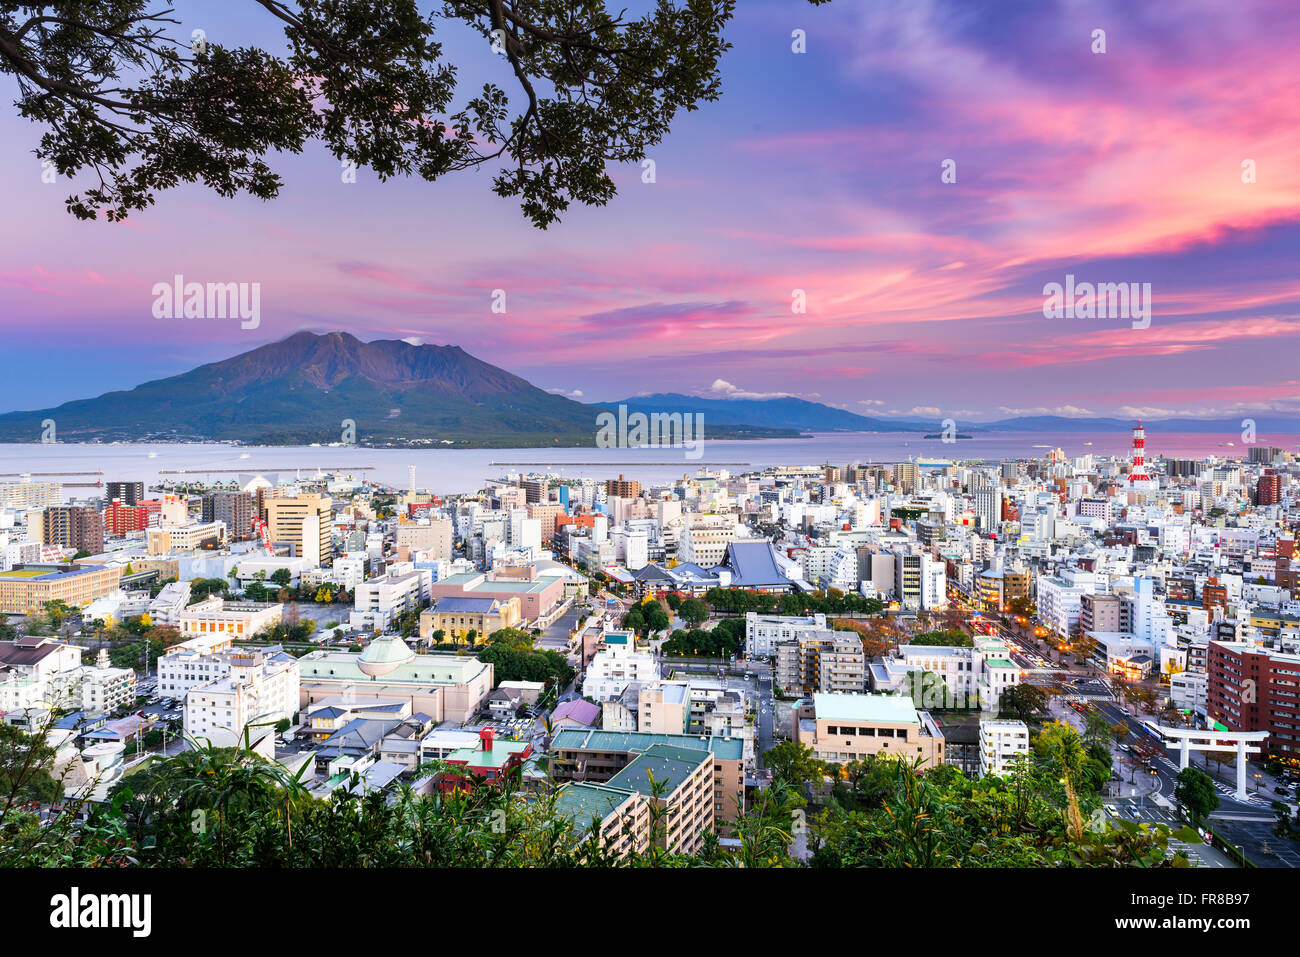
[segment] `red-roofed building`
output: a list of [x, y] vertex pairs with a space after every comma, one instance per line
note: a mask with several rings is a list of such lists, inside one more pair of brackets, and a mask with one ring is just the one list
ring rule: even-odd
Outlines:
[[509, 741], [496, 741], [494, 728], [489, 727], [481, 730], [478, 748], [463, 748], [452, 752], [444, 759], [447, 763], [465, 768], [465, 774], [450, 770], [442, 775], [438, 785], [444, 791], [473, 788], [474, 777], [483, 778], [489, 783], [496, 783], [521, 767], [524, 761], [532, 755], [531, 744], [527, 742]]

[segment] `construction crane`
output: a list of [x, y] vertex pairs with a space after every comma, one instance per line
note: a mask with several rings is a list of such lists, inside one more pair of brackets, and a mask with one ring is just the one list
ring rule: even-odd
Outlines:
[[258, 518], [253, 520], [253, 529], [259, 536], [266, 554], [271, 557], [275, 557], [275, 552], [271, 541], [266, 523], [262, 519]]

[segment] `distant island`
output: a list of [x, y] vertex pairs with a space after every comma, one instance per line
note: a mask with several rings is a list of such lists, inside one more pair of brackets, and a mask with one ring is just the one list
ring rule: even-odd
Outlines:
[[[941, 433], [923, 435], [924, 439], [937, 439], [954, 438], [954, 436], [946, 436]], [[955, 439], [969, 439], [974, 438], [968, 434], [959, 433], [955, 435]]]

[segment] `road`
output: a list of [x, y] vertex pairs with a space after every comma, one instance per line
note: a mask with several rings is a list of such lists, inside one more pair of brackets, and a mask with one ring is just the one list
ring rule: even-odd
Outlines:
[[[1124, 801], [1107, 806], [1107, 811], [1112, 818], [1154, 825], [1162, 824], [1175, 832], [1184, 826], [1180, 818], [1173, 812], [1148, 802], [1144, 803]], [[1222, 869], [1232, 869], [1237, 866], [1227, 855], [1206, 844], [1189, 844], [1170, 837], [1169, 846], [1172, 851], [1183, 851], [1195, 866]]]
[[762, 756], [773, 747], [774, 739], [775, 705], [773, 691], [773, 681], [772, 676], [760, 674], [757, 679], [758, 687], [756, 715], [755, 746], [758, 764], [762, 767]]
[[580, 607], [575, 605], [563, 613], [556, 621], [551, 624], [537, 640], [536, 644], [540, 649], [557, 651], [568, 654], [569, 646], [569, 636], [576, 627], [584, 614]]

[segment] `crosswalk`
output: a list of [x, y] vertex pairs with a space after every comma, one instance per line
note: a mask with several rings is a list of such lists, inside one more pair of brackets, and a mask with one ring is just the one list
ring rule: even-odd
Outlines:
[[[1236, 799], [1236, 790], [1234, 786], [1225, 783], [1212, 777], [1212, 783], [1216, 790], [1223, 794]], [[1156, 759], [1175, 775], [1180, 770], [1178, 765], [1166, 756], [1160, 755]], [[1256, 794], [1247, 794], [1247, 803], [1258, 803], [1260, 799]]]

